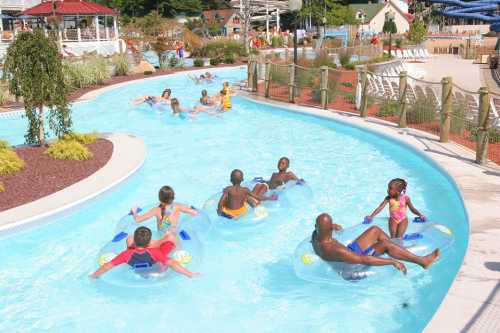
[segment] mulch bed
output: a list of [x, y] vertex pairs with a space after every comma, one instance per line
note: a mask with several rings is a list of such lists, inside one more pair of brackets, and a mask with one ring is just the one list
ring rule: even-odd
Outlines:
[[9, 176], [0, 176], [0, 182], [4, 184], [5, 192], [0, 193], [0, 211], [1, 211], [34, 201], [48, 195], [63, 189], [91, 175], [104, 166], [109, 160], [113, 151], [113, 145], [110, 141], [103, 139], [99, 139], [96, 143], [87, 145], [89, 149], [93, 154], [93, 158], [86, 161], [70, 161], [56, 160], [42, 153], [48, 148], [44, 147], [32, 147], [28, 146], [20, 147], [15, 149], [17, 153], [26, 163], [25, 168], [21, 171]]

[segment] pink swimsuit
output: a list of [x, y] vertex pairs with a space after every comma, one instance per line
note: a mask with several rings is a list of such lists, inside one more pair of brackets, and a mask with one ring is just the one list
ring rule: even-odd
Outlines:
[[406, 211], [408, 196], [403, 194], [404, 195], [400, 195], [398, 199], [389, 198], [389, 205], [390, 217], [395, 221], [398, 223], [402, 221], [407, 218]]

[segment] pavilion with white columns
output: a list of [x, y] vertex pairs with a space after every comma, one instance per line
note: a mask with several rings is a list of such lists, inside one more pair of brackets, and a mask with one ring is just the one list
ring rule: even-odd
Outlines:
[[[45, 29], [46, 33], [58, 41], [63, 49], [69, 54], [80, 55], [86, 52], [96, 52], [103, 55], [109, 55], [120, 51], [119, 36], [117, 20], [117, 13], [112, 9], [93, 2], [88, 2], [81, 0], [44, 0], [39, 4], [23, 11], [19, 14], [24, 17], [31, 17], [25, 21], [31, 27], [41, 27]], [[59, 29], [55, 30], [50, 29], [50, 20], [57, 20]]]

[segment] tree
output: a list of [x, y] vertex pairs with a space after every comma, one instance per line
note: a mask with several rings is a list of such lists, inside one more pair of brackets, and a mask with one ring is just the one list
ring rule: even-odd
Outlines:
[[255, 1], [249, 0], [241, 0], [241, 4], [242, 6], [240, 11], [238, 11], [238, 15], [243, 23], [243, 40], [246, 54], [250, 53], [249, 52], [249, 33], [251, 25], [251, 19], [258, 10], [261, 10], [261, 6], [259, 3], [255, 3]]
[[41, 29], [37, 29], [32, 33], [20, 33], [8, 49], [5, 59], [3, 77], [9, 80], [9, 91], [18, 98], [22, 97], [28, 122], [28, 131], [25, 137], [27, 143], [45, 145], [46, 141], [44, 106], [49, 108], [49, 127], [58, 138], [69, 132], [72, 124], [68, 99], [67, 98], [68, 90], [64, 82], [61, 58], [59, 56], [57, 45], [51, 40], [46, 37]]
[[427, 29], [425, 23], [421, 20], [414, 20], [410, 26], [409, 34], [409, 38], [413, 43], [418, 44], [419, 44], [423, 42], [425, 38], [427, 33]]
[[393, 33], [397, 33], [397, 28], [393, 17], [391, 18], [390, 16], [386, 15], [385, 21], [383, 27], [383, 32], [385, 33], [389, 33], [389, 56], [391, 56], [392, 46], [392, 35]]
[[305, 19], [311, 17], [314, 24], [319, 28], [323, 21], [324, 16], [328, 25], [337, 26], [348, 24], [356, 24], [357, 22], [355, 15], [351, 8], [343, 4], [338, 0], [310, 0], [305, 2], [299, 14], [299, 18]]

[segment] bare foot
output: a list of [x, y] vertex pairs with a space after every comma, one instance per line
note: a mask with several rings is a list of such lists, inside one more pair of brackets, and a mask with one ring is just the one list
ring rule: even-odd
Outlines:
[[432, 253], [424, 257], [421, 266], [423, 267], [421, 268], [427, 269], [438, 259], [440, 255], [440, 251], [439, 249], [435, 249]]

